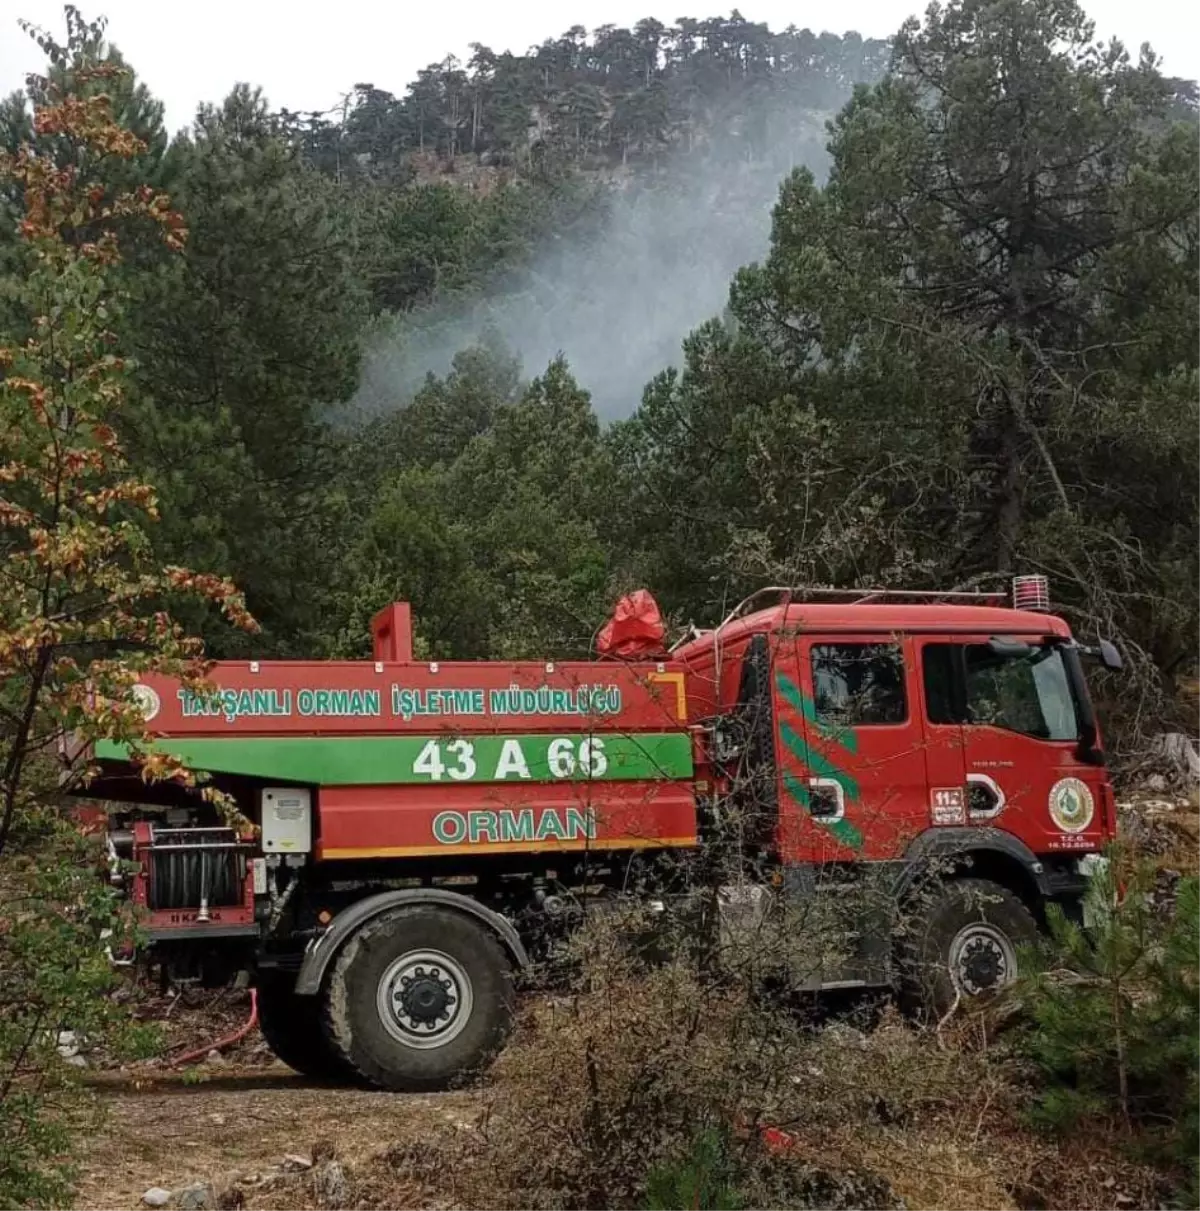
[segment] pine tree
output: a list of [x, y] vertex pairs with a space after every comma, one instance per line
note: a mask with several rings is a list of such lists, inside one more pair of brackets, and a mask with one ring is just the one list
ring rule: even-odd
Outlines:
[[[361, 297], [351, 274], [350, 238], [335, 202], [335, 187], [306, 166], [279, 136], [260, 96], [242, 87], [218, 107], [203, 108], [192, 136], [177, 147], [182, 176], [177, 201], [191, 232], [185, 255], [159, 273], [142, 275], [127, 331], [140, 360], [130, 457], [154, 479], [164, 499], [166, 523], [156, 542], [164, 555], [213, 567], [237, 579], [263, 629], [255, 654], [305, 654], [318, 624], [318, 580], [331, 563], [325, 504], [334, 470], [328, 439], [328, 409], [350, 395], [357, 376]], [[193, 620], [218, 655], [245, 650], [238, 635], [208, 618]]]
[[[1173, 907], [1166, 910], [1155, 902], [1156, 871], [1151, 864], [1122, 861], [1114, 852], [1115, 863], [1092, 878], [1084, 903], [1086, 925], [1068, 918], [1055, 904], [1049, 907], [1050, 944], [1023, 980], [1022, 998], [1032, 1022], [1024, 1043], [1043, 1080], [1034, 1108], [1034, 1120], [1061, 1131], [1115, 1118], [1129, 1130], [1140, 1129], [1140, 1146], [1177, 1167], [1183, 1188], [1194, 1196], [1197, 1190], [1197, 1137], [1200, 1127], [1200, 885], [1194, 876], [1179, 882]], [[1118, 889], [1118, 870], [1125, 885]]]
[[713, 1128], [698, 1131], [693, 1141], [691, 1152], [677, 1164], [658, 1166], [647, 1175], [646, 1207], [651, 1211], [673, 1211], [678, 1208], [694, 1211], [736, 1211], [744, 1205], [735, 1190], [733, 1151], [727, 1133]]

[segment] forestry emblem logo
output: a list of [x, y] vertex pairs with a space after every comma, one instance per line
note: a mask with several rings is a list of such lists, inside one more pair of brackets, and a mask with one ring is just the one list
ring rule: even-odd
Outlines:
[[1068, 777], [1057, 782], [1051, 790], [1049, 797], [1049, 813], [1054, 822], [1063, 832], [1074, 833], [1081, 832], [1091, 824], [1094, 813], [1094, 802], [1092, 794], [1087, 785], [1078, 778]]
[[153, 688], [147, 685], [139, 683], [132, 688], [132, 695], [140, 710], [145, 721], [149, 722], [155, 718], [161, 709], [161, 701], [159, 696]]

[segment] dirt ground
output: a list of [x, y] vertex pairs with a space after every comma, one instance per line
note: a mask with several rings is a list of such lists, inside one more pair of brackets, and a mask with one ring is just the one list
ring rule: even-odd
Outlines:
[[208, 1183], [216, 1193], [210, 1204], [253, 1209], [302, 1204], [306, 1169], [289, 1155], [307, 1160], [331, 1153], [348, 1168], [402, 1140], [418, 1138], [433, 1126], [453, 1125], [471, 1110], [470, 1094], [400, 1095], [318, 1085], [301, 1078], [282, 1065], [226, 1069], [195, 1084], [173, 1074], [140, 1079], [139, 1086], [120, 1074], [100, 1074], [95, 1094], [104, 1100], [107, 1112], [83, 1159], [75, 1207], [95, 1211], [142, 1207], [142, 1194], [155, 1185], [174, 1191], [195, 1183]]

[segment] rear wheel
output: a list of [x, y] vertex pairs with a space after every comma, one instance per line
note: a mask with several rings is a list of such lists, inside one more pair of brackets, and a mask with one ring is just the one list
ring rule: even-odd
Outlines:
[[511, 1025], [514, 997], [511, 965], [494, 934], [460, 913], [438, 907], [421, 905], [396, 909], [369, 922], [346, 942], [333, 967], [325, 1007], [325, 1032], [339, 1055], [361, 1076], [378, 1087], [413, 1091], [441, 1089], [480, 1070], [501, 1046]]
[[304, 1076], [321, 1080], [346, 1079], [352, 1077], [353, 1073], [330, 1044], [322, 1027], [321, 1000], [315, 996], [299, 996], [294, 991], [295, 977], [294, 973], [267, 970], [260, 972], [257, 984], [258, 1021], [262, 1035], [276, 1057]]
[[909, 1008], [939, 1017], [952, 1008], [956, 997], [975, 996], [996, 991], [1012, 983], [1019, 974], [1019, 947], [1037, 940], [1038, 926], [1022, 899], [1006, 887], [985, 879], [960, 879], [944, 884], [936, 898], [919, 912], [901, 949], [900, 959], [903, 999]]

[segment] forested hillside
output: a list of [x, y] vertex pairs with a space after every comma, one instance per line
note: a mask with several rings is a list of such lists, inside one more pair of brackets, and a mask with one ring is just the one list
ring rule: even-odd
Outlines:
[[457, 172], [456, 157], [475, 154], [488, 165], [527, 167], [555, 158], [598, 165], [647, 159], [658, 164], [669, 151], [735, 140], [742, 159], [772, 158], [788, 137], [787, 116], [801, 110], [820, 113], [839, 108], [853, 85], [873, 82], [885, 72], [889, 54], [887, 41], [789, 27], [777, 34], [733, 11], [729, 17], [679, 18], [672, 27], [650, 17], [630, 29], [604, 25], [590, 32], [578, 25], [524, 54], [500, 53], [474, 42], [468, 64], [451, 57], [422, 71], [399, 98], [371, 83], [356, 84], [340, 115], [282, 112], [281, 127], [311, 162], [332, 176], [405, 181], [442, 163], [445, 172]]
[[[413, 601], [423, 652], [445, 656], [581, 653], [618, 590], [648, 583], [678, 620], [702, 621], [763, 580], [949, 587], [1021, 570], [1043, 570], [1082, 629], [1118, 634], [1133, 658], [1132, 693], [1163, 708], [1193, 656], [1196, 625], [1196, 168], [1194, 91], [1116, 48], [1098, 48], [1079, 10], [1027, 2], [991, 9], [965, 3], [887, 44], [720, 18], [571, 31], [521, 56], [476, 47], [471, 62], [433, 65], [398, 96], [360, 84], [337, 115], [278, 113], [250, 85], [201, 110], [187, 133], [168, 141], [159, 105], [131, 73], [112, 78], [119, 118], [146, 146], [108, 182], [113, 190], [136, 180], [167, 190], [188, 228], [183, 256], [170, 256], [129, 220], [120, 342], [133, 358], [125, 444], [162, 501], [161, 556], [234, 577], [264, 629], [253, 641], [202, 620], [214, 653], [362, 655], [369, 615], [394, 597]], [[30, 131], [30, 97], [15, 95], [0, 110], [0, 141], [59, 154], [54, 136]], [[0, 263], [11, 281], [28, 269], [5, 223]], [[33, 320], [0, 291], [0, 327], [19, 335]], [[95, 33], [92, 54], [121, 60]]]
[[[580, 26], [524, 55], [496, 54], [477, 44], [466, 67], [451, 59], [426, 69], [400, 99], [369, 85], [358, 86], [337, 115], [282, 115], [282, 128], [307, 159], [358, 199], [390, 210], [396, 184], [412, 181], [458, 185], [472, 195], [503, 194], [481, 208], [464, 198], [425, 197], [435, 208], [416, 243], [403, 242], [403, 264], [375, 279], [373, 305], [402, 316], [383, 320], [370, 343], [356, 406], [369, 412], [387, 411], [419, 385], [426, 371], [445, 374], [455, 351], [489, 328], [534, 367], [565, 351], [602, 417], [629, 415], [648, 379], [674, 357], [687, 330], [722, 308], [732, 273], [765, 250], [778, 181], [797, 165], [827, 171], [824, 126], [857, 84], [874, 82], [887, 66], [886, 42], [790, 28], [778, 34], [734, 14], [730, 18], [681, 19], [671, 28], [649, 18], [631, 30], [605, 26], [587, 34]], [[389, 231], [419, 216], [406, 207], [401, 221], [387, 219]], [[481, 215], [478, 226], [462, 222], [467, 209]], [[515, 212], [531, 206], [532, 227]]]

